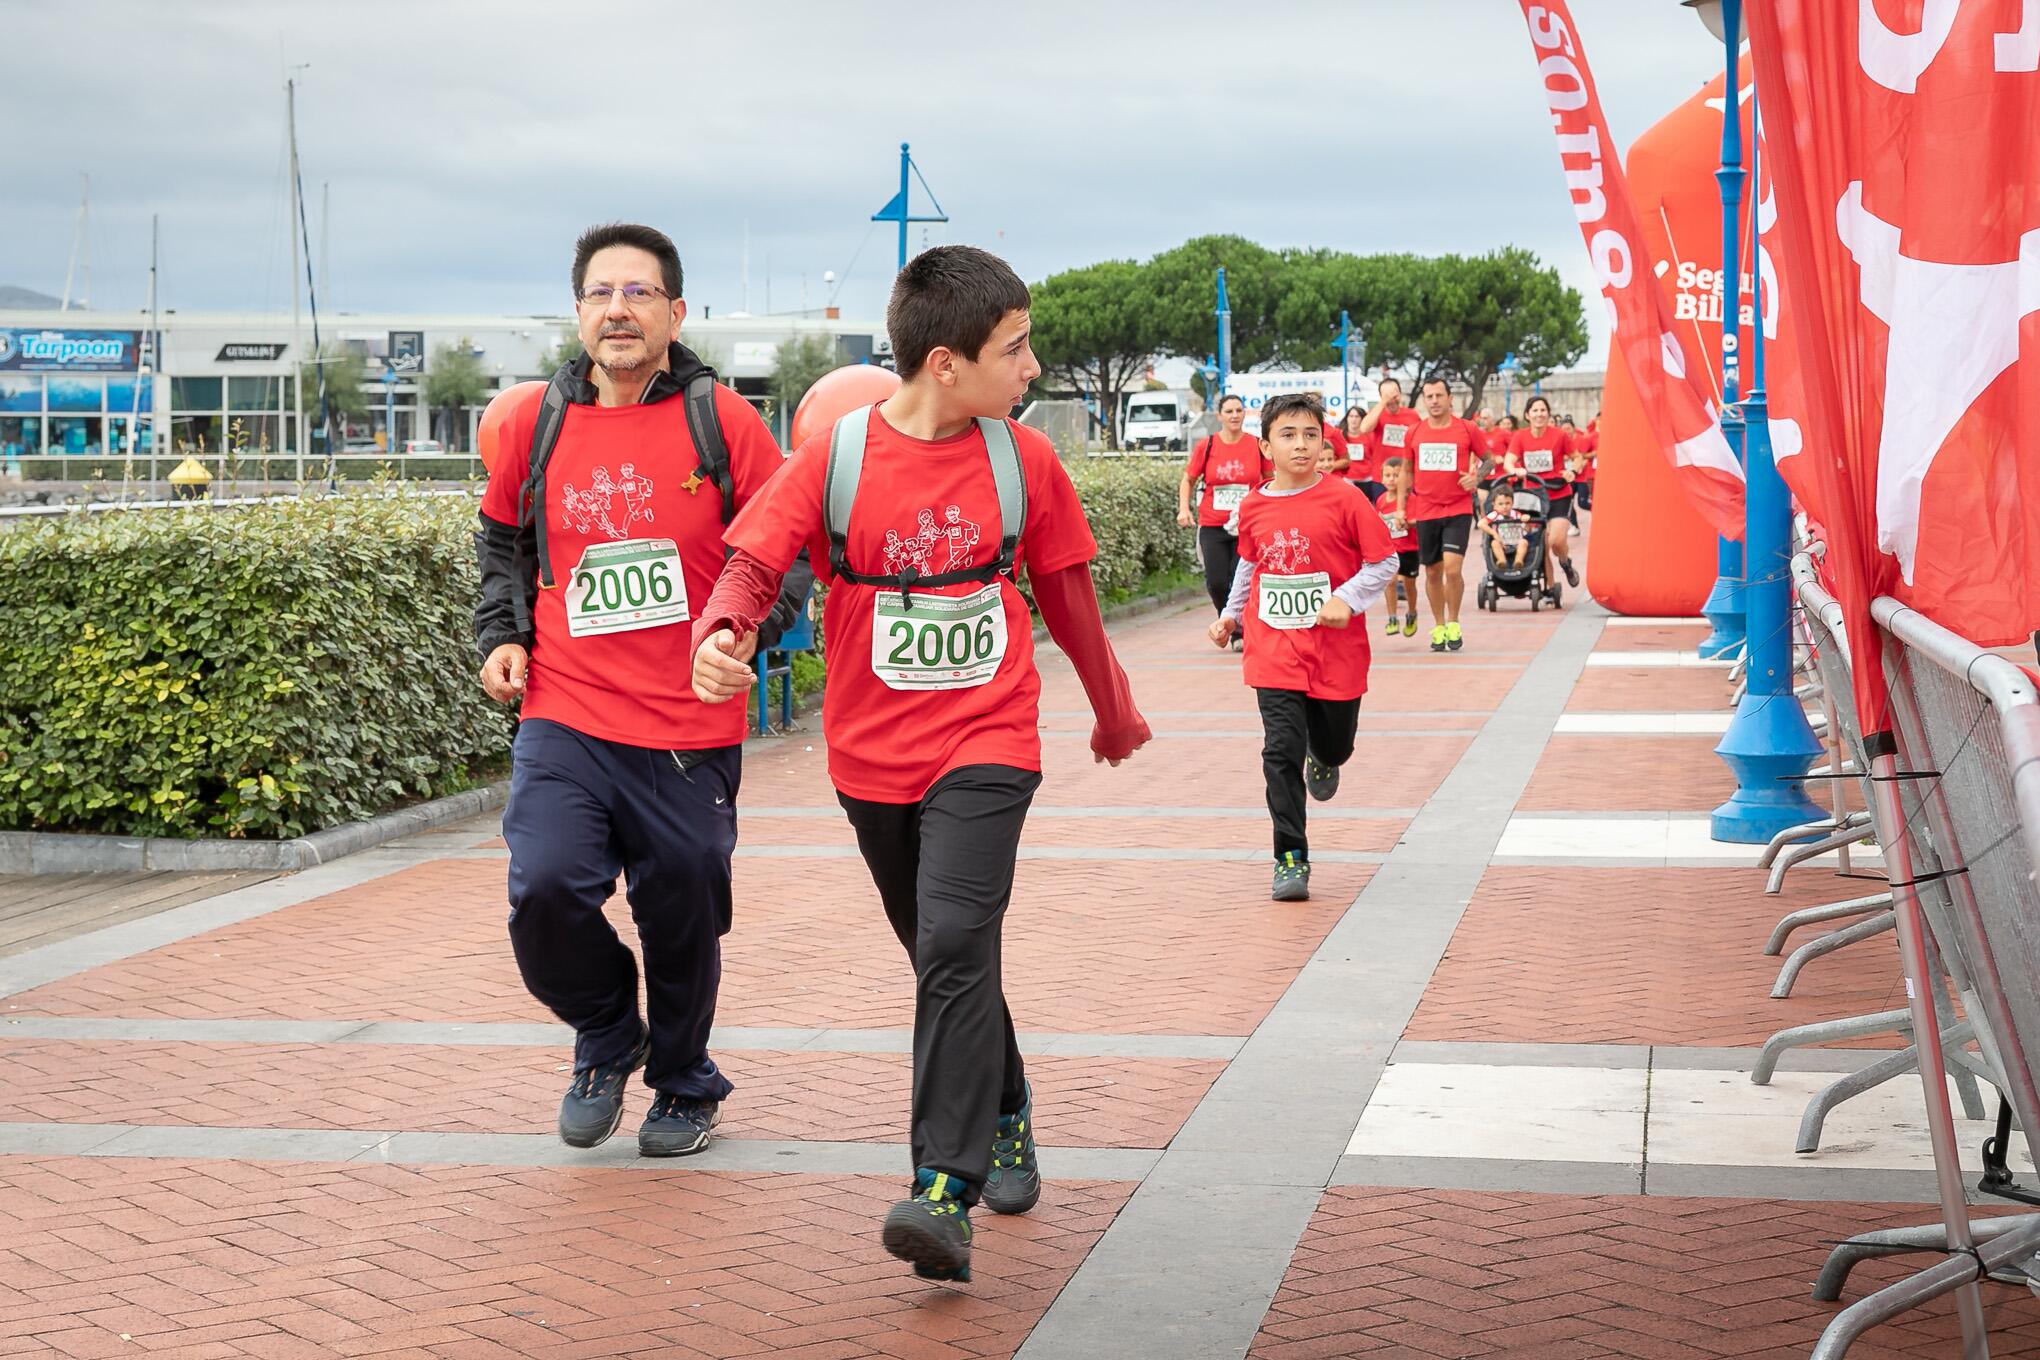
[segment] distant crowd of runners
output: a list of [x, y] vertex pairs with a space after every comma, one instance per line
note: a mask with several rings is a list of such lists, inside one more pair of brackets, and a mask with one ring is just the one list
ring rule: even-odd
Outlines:
[[[1024, 1214], [1042, 1195], [1030, 1086], [1002, 985], [1003, 934], [1023, 826], [1042, 775], [1034, 612], [1071, 661], [1097, 719], [1088, 742], [1096, 760], [1118, 766], [1151, 739], [1105, 631], [1089, 566], [1098, 549], [1072, 482], [1046, 436], [1006, 417], [1041, 371], [1029, 343], [1029, 290], [1005, 262], [972, 246], [937, 246], [907, 263], [886, 310], [900, 386], [783, 455], [756, 412], [677, 339], [686, 314], [680, 258], [670, 239], [651, 227], [610, 223], [582, 234], [570, 269], [583, 353], [538, 390], [506, 393], [477, 535], [482, 584], [474, 618], [483, 689], [520, 710], [507, 810], [509, 941], [526, 988], [575, 1032], [574, 1074], [557, 1113], [563, 1142], [593, 1148], [620, 1127], [630, 1077], [641, 1069], [654, 1097], [637, 1136], [644, 1157], [688, 1156], [707, 1149], [735, 1088], [708, 1052], [726, 935], [739, 907], [732, 862], [752, 661], [823, 582], [828, 774], [914, 980], [911, 1186], [878, 1228], [885, 1248], [931, 1280], [970, 1279], [973, 1207]], [[1418, 415], [1385, 383], [1382, 403], [1333, 432], [1315, 395], [1271, 399], [1249, 439], [1238, 400], [1220, 403], [1221, 432], [1198, 445], [1182, 483], [1181, 520], [1198, 524], [1221, 646], [1238, 646], [1263, 719], [1275, 900], [1308, 898], [1304, 797], [1330, 798], [1352, 749], [1369, 660], [1366, 612], [1386, 599], [1390, 634], [1415, 633], [1415, 578], [1422, 571], [1435, 651], [1458, 651], [1461, 572], [1483, 483], [1543, 479], [1551, 556], [1573, 581], [1556, 501], [1592, 480], [1568, 434], [1533, 402], [1527, 428], [1507, 435], [1452, 416], [1444, 384], [1424, 384]], [[604, 913], [620, 878], [638, 935], [635, 955]]]

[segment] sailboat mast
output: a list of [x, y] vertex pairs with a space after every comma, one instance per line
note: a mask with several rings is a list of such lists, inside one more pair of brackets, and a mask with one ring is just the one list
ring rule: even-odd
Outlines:
[[83, 264], [83, 287], [78, 298], [81, 309], [89, 306], [90, 280], [89, 209], [89, 173], [81, 176], [82, 186], [81, 203], [59, 311], [67, 312], [71, 304], [73, 286], [81, 259]]
[[[303, 347], [299, 279], [299, 231], [296, 212], [299, 181], [298, 149], [295, 128], [295, 79], [286, 79], [287, 135], [289, 152], [291, 208], [289, 227], [291, 242], [292, 341], [291, 352], [297, 361], [293, 386], [294, 435], [298, 454], [298, 480], [302, 481], [302, 456], [310, 444], [304, 425], [303, 381], [307, 360]], [[311, 361], [316, 362], [318, 356], [310, 356]]]

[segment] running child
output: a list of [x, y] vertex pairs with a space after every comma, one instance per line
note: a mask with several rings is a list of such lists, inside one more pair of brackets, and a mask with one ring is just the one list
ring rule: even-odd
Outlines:
[[1247, 638], [1243, 669], [1247, 685], [1255, 689], [1264, 729], [1263, 768], [1274, 839], [1273, 900], [1307, 901], [1310, 871], [1304, 797], [1327, 801], [1338, 788], [1341, 767], [1353, 754], [1360, 701], [1366, 690], [1371, 653], [1363, 616], [1395, 575], [1399, 558], [1381, 516], [1349, 482], [1316, 469], [1322, 445], [1322, 409], [1314, 393], [1289, 393], [1270, 398], [1262, 410], [1262, 440], [1273, 462], [1273, 481], [1249, 495], [1236, 516], [1241, 561], [1227, 606], [1208, 634], [1222, 648], [1242, 628]]
[[[1374, 502], [1390, 532], [1392, 543], [1398, 554], [1397, 572], [1383, 596], [1388, 609], [1385, 631], [1388, 635], [1414, 636], [1417, 630], [1416, 597], [1419, 562], [1417, 538], [1408, 518], [1407, 500], [1410, 483], [1407, 458], [1395, 455], [1382, 464], [1384, 491]], [[1397, 605], [1400, 598], [1406, 610], [1398, 619]]]
[[[1097, 760], [1117, 765], [1150, 739], [1104, 631], [1089, 566], [1097, 548], [1073, 486], [1045, 435], [1004, 418], [1041, 370], [1029, 346], [1029, 291], [1005, 262], [972, 246], [940, 246], [920, 254], [896, 277], [886, 318], [903, 384], [887, 401], [852, 413], [802, 446], [724, 535], [733, 554], [694, 631], [694, 687], [704, 702], [739, 700], [754, 682], [739, 643], [770, 604], [779, 578], [804, 546], [829, 589], [825, 613], [827, 684], [823, 719], [831, 779], [917, 981], [911, 1126], [913, 1189], [884, 1219], [883, 1244], [927, 1279], [969, 1279], [972, 1205], [1025, 1213], [1040, 1197], [1028, 1085], [1001, 985], [1002, 932], [1023, 822], [1040, 779], [1039, 689], [1029, 608], [1015, 581], [1023, 564], [1042, 620], [1074, 664], [1097, 717], [1090, 744]], [[929, 513], [979, 530], [952, 542], [950, 558], [921, 565], [885, 555], [887, 532], [907, 534]]]

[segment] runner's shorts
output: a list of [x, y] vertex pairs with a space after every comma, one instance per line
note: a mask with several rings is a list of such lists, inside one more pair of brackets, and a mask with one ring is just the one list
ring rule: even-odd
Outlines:
[[1425, 566], [1438, 564], [1446, 553], [1465, 556], [1470, 535], [1472, 517], [1470, 512], [1448, 517], [1413, 521], [1412, 527], [1418, 540], [1418, 554], [1420, 563]]
[[1413, 579], [1418, 575], [1420, 567], [1419, 552], [1415, 550], [1398, 550], [1397, 575]]

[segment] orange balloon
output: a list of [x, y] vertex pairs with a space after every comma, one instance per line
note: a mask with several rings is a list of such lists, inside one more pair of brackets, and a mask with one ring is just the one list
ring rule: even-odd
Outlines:
[[499, 450], [502, 426], [516, 413], [527, 407], [536, 407], [548, 384], [540, 380], [528, 380], [503, 389], [490, 400], [481, 417], [478, 427], [476, 449], [486, 471], [493, 472]]
[[797, 449], [813, 436], [829, 430], [839, 418], [858, 408], [884, 400], [898, 390], [901, 381], [895, 372], [874, 364], [856, 364], [838, 368], [826, 374], [809, 389], [798, 405], [790, 427], [792, 446]]

